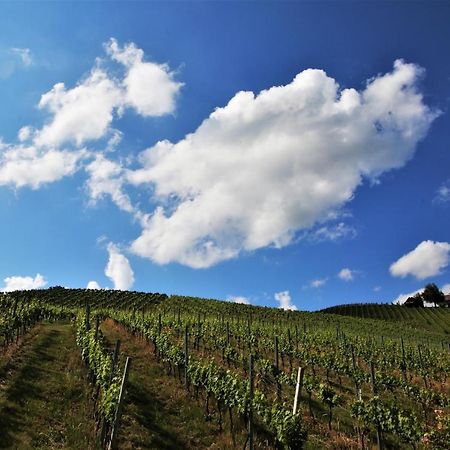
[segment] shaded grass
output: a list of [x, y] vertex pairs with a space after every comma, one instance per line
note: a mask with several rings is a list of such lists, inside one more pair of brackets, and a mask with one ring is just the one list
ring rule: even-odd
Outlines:
[[86, 381], [86, 375], [83, 370], [79, 351], [75, 343], [75, 338], [71, 325], [58, 323], [41, 326], [38, 333], [25, 343], [16, 356], [10, 373], [0, 395], [0, 448], [29, 449], [48, 449], [65, 448], [89, 450], [95, 448], [94, 425], [90, 403], [90, 390]]

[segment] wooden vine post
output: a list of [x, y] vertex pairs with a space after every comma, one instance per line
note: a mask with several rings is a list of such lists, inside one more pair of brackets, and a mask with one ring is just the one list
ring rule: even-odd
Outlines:
[[304, 374], [304, 368], [299, 366], [298, 370], [296, 387], [294, 401], [293, 412], [294, 416], [297, 413], [298, 409], [299, 400], [301, 395], [301, 390], [303, 382]]
[[95, 320], [95, 339], [97, 342], [98, 338], [99, 330], [100, 319], [98, 315], [96, 315]]
[[121, 386], [120, 390], [118, 403], [111, 433], [111, 438], [109, 443], [108, 450], [117, 450], [117, 435], [122, 411], [122, 407], [125, 389], [126, 384], [131, 363], [131, 358], [127, 357], [124, 370]]
[[403, 338], [401, 338], [401, 343], [402, 361], [402, 368], [401, 366], [404, 381], [406, 382], [407, 380], [406, 371], [406, 367], [405, 354]]

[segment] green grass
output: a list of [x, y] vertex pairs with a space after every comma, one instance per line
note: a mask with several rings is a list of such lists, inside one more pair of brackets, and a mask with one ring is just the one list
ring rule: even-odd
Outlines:
[[85, 450], [94, 449], [92, 410], [90, 403], [90, 388], [86, 381], [86, 374], [83, 367], [71, 324], [41, 324], [27, 336], [22, 344], [7, 361], [0, 359], [0, 364], [9, 368], [3, 371], [2, 387], [0, 391], [0, 448], [17, 449], [56, 449], [65, 448]]

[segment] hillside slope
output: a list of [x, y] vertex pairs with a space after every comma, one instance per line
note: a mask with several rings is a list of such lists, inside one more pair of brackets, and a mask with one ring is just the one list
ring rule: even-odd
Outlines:
[[446, 308], [414, 308], [396, 305], [366, 303], [368, 304], [358, 304], [340, 305], [324, 309], [321, 313], [334, 314], [343, 316], [358, 317], [368, 319], [372, 319], [383, 320], [391, 322], [400, 322], [418, 330], [427, 330], [433, 332], [438, 332], [446, 334], [450, 334], [450, 309]]
[[[61, 337], [55, 338], [52, 353], [59, 356], [48, 360], [48, 377], [60, 386], [62, 382], [52, 375], [56, 362], [63, 359], [69, 346], [74, 354], [83, 355], [83, 371], [89, 370], [89, 384], [86, 379], [84, 389], [95, 393], [86, 409], [88, 422], [109, 433], [114, 427], [122, 375], [131, 357], [131, 371], [126, 385], [122, 416], [117, 437], [120, 449], [243, 449], [253, 436], [254, 448], [275, 449], [305, 449], [370, 448], [380, 438], [385, 449], [425, 448], [431, 450], [441, 450], [450, 430], [450, 358], [446, 316], [438, 317], [443, 323], [425, 328], [422, 321], [435, 316], [414, 316], [407, 310], [399, 310], [402, 319], [391, 320], [369, 319], [322, 312], [312, 313], [246, 305], [207, 299], [121, 291], [54, 288], [47, 290], [1, 294], [0, 343], [6, 356], [22, 333], [31, 333], [33, 324], [47, 331], [64, 324], [66, 344]], [[26, 412], [29, 421], [23, 426], [24, 436], [40, 431], [45, 425], [32, 426], [36, 413]], [[28, 401], [27, 396], [43, 388], [16, 389], [18, 406]], [[293, 409], [298, 373], [303, 373], [296, 414]], [[15, 440], [15, 425], [4, 420], [2, 431]], [[119, 338], [122, 343], [117, 364], [110, 358]], [[60, 399], [47, 395], [50, 412], [60, 404]], [[0, 417], [9, 417], [4, 405], [0, 405]], [[38, 351], [27, 354], [25, 363], [34, 359]], [[88, 427], [80, 418], [79, 429], [84, 431]], [[78, 448], [61, 442], [61, 448]], [[431, 444], [423, 447], [424, 438]], [[11, 379], [19, 373], [14, 370]]]

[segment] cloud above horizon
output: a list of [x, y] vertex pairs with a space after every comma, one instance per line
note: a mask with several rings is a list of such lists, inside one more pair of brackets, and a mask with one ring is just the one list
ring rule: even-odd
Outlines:
[[416, 84], [425, 72], [419, 66], [396, 60], [392, 72], [371, 78], [363, 90], [341, 89], [336, 81], [321, 70], [307, 69], [297, 75], [291, 83], [265, 90], [256, 95], [252, 92], [238, 92], [226, 106], [216, 109], [195, 131], [176, 143], [161, 141], [140, 155], [141, 168], [128, 173], [128, 182], [136, 186], [151, 186], [154, 190], [152, 201], [157, 204], [156, 209], [141, 220], [142, 233], [130, 246], [131, 251], [158, 264], [176, 262], [195, 268], [206, 268], [218, 263], [264, 247], [281, 248], [294, 242], [298, 233], [326, 221], [353, 198], [357, 187], [366, 179], [375, 180], [386, 171], [401, 167], [413, 156], [417, 144], [426, 134], [437, 113], [425, 105]]
[[251, 304], [249, 299], [247, 297], [241, 296], [228, 296], [227, 299], [227, 301], [233, 302], [235, 303], [249, 305]]
[[449, 264], [450, 244], [446, 242], [437, 242], [428, 240], [422, 242], [413, 250], [401, 257], [390, 266], [390, 272], [392, 276], [402, 278], [411, 275], [420, 280], [441, 274], [443, 269]]
[[274, 294], [275, 301], [276, 300], [279, 304], [279, 308], [286, 310], [296, 311], [298, 309], [297, 306], [292, 303], [292, 299], [289, 291], [287, 289], [286, 291], [282, 291]]
[[105, 268], [105, 275], [113, 282], [115, 290], [129, 290], [132, 286], [134, 282], [134, 273], [128, 260], [119, 250], [117, 246], [110, 242], [107, 247], [109, 257], [107, 265]]
[[1, 291], [6, 292], [10, 292], [20, 290], [29, 290], [38, 289], [42, 288], [48, 284], [47, 280], [40, 274], [38, 272], [35, 277], [27, 276], [11, 276], [4, 279], [5, 284]]
[[92, 280], [94, 281], [89, 281], [86, 287], [86, 289], [99, 290], [102, 288], [100, 286], [96, 281]]

